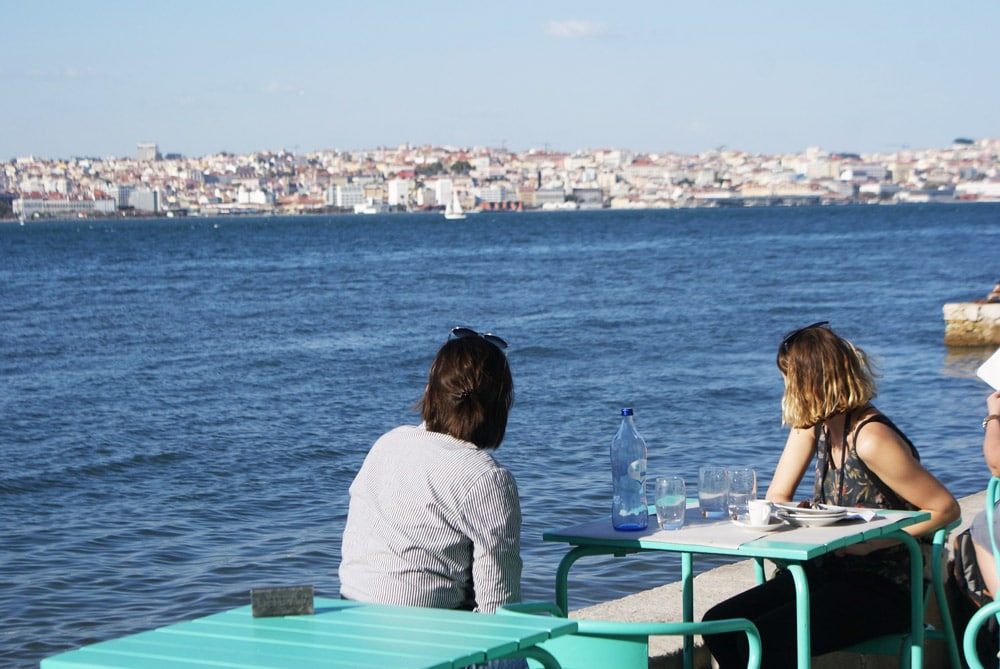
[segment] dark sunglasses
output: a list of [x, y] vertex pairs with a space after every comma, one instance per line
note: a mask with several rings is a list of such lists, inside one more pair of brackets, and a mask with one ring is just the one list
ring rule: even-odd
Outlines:
[[497, 347], [506, 355], [508, 347], [508, 343], [500, 337], [491, 333], [481, 333], [471, 328], [458, 326], [453, 328], [450, 332], [449, 339], [453, 338], [458, 339], [473, 336], [480, 337]]
[[829, 326], [829, 321], [820, 321], [795, 330], [785, 335], [781, 343], [781, 348], [784, 353], [787, 353], [789, 347], [794, 340], [805, 331], [817, 327], [825, 327]]

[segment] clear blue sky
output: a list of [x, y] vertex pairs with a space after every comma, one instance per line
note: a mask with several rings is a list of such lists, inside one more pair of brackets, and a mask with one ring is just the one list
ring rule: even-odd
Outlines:
[[957, 137], [1000, 137], [999, 1], [928, 2], [924, 0], [626, 1], [557, 0], [451, 1], [219, 0], [109, 1], [0, 0], [0, 157], [134, 156], [137, 142], [157, 142], [162, 151], [197, 156], [223, 151], [352, 149], [411, 144], [575, 150], [605, 148], [696, 153], [721, 146], [758, 153], [797, 152], [814, 145], [832, 151], [890, 151], [900, 147], [943, 148]]

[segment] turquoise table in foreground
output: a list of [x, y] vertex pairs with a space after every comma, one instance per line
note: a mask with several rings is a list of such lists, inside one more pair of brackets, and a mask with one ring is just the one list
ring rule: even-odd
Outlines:
[[559, 618], [498, 616], [462, 611], [382, 605], [316, 598], [314, 615], [253, 618], [250, 605], [110, 641], [100, 642], [42, 660], [41, 669], [120, 669], [140, 667], [147, 669], [207, 669], [213, 667], [249, 669], [355, 669], [391, 667], [395, 669], [454, 669], [490, 660], [511, 657], [530, 657], [550, 668], [559, 669], [558, 663], [536, 643], [577, 631], [577, 622]]
[[[779, 560], [792, 574], [796, 591], [797, 629], [809, 630], [809, 595], [804, 563], [808, 560], [849, 545], [877, 538], [893, 538], [901, 540], [909, 549], [911, 560], [911, 668], [921, 669], [923, 660], [924, 616], [923, 597], [923, 559], [918, 542], [901, 528], [930, 519], [929, 512], [915, 512], [878, 510], [878, 515], [870, 521], [848, 520], [826, 527], [784, 527], [774, 532], [753, 532], [726, 520], [705, 520], [698, 515], [697, 502], [689, 500], [684, 528], [667, 531], [657, 529], [654, 509], [650, 509], [650, 528], [642, 531], [615, 531], [609, 518], [543, 534], [543, 540], [569, 544], [573, 547], [560, 563], [556, 577], [556, 603], [564, 612], [568, 612], [568, 574], [573, 563], [585, 556], [608, 555], [619, 557], [638, 552], [665, 551], [681, 554], [683, 621], [692, 621], [694, 605], [692, 556], [696, 554], [724, 555], [755, 559], [758, 578], [763, 581], [763, 559]], [[799, 633], [797, 637], [798, 665], [800, 669], [810, 668], [811, 646], [810, 635]], [[693, 665], [693, 637], [687, 635], [684, 640], [684, 667], [690, 669]]]

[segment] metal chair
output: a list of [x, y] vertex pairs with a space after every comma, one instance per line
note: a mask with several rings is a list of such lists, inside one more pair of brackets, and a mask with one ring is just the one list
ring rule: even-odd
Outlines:
[[[942, 629], [937, 629], [927, 625], [924, 631], [925, 640], [932, 639], [943, 641], [946, 645], [950, 665], [952, 669], [962, 669], [957, 640], [947, 602], [947, 598], [944, 588], [944, 548], [949, 532], [960, 525], [960, 519], [936, 531], [933, 537], [931, 555], [931, 581], [926, 586], [924, 596], [925, 613], [929, 606], [932, 592], [941, 621]], [[898, 655], [900, 668], [909, 666], [909, 631], [896, 634], [883, 635], [845, 648], [840, 652], [880, 655]], [[764, 561], [757, 559], [755, 563], [758, 583], [762, 583], [765, 578]]]
[[[934, 532], [931, 553], [931, 580], [926, 586], [924, 599], [925, 615], [933, 593], [941, 623], [941, 630], [927, 625], [924, 632], [924, 640], [932, 639], [944, 642], [946, 647], [951, 669], [962, 669], [957, 640], [954, 630], [944, 587], [944, 550], [948, 534], [961, 523], [960, 519]], [[904, 633], [884, 635], [852, 646], [843, 650], [847, 652], [880, 655], [895, 655], [899, 657], [900, 667], [909, 666], [909, 631]]]
[[[988, 621], [991, 616], [997, 616], [1000, 621], [1000, 600], [995, 600], [983, 606], [970, 618], [963, 636], [963, 651], [966, 662], [971, 669], [983, 669], [983, 666], [979, 660], [976, 647], [976, 639], [982, 626]], [[1000, 496], [1000, 478], [991, 477], [987, 489], [985, 504], [986, 522], [990, 534], [994, 561], [1000, 574], [1000, 553], [993, 527], [995, 507]]]
[[[711, 634], [743, 631], [747, 636], [749, 647], [749, 669], [759, 669], [761, 658], [761, 640], [757, 629], [751, 621], [741, 618], [706, 622], [613, 622], [577, 619], [579, 626], [577, 633], [543, 642], [540, 646], [554, 657], [564, 669], [647, 669], [649, 660], [649, 637], [659, 635], [678, 635]], [[508, 605], [497, 610], [497, 615], [547, 615], [565, 617], [560, 608], [551, 602], [529, 602]]]

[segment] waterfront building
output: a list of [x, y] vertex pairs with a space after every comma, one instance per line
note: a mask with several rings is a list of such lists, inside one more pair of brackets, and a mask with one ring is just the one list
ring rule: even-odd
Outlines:
[[387, 182], [387, 204], [391, 206], [407, 206], [409, 201], [409, 195], [415, 186], [415, 182], [411, 179], [396, 178]]
[[572, 194], [573, 198], [578, 204], [580, 208], [602, 208], [604, 199], [603, 192], [598, 188], [574, 188]]
[[363, 185], [355, 183], [349, 183], [347, 184], [338, 184], [333, 187], [334, 191], [333, 203], [337, 208], [344, 209], [352, 209], [357, 205], [365, 203], [365, 198]]
[[955, 193], [956, 198], [963, 200], [1000, 200], [1000, 180], [980, 181], [975, 181], [965, 182], [956, 186]]
[[265, 189], [254, 187], [248, 188], [242, 184], [237, 191], [237, 204], [247, 206], [269, 207], [275, 203], [275, 198], [273, 193]]
[[433, 185], [436, 203], [441, 206], [446, 206], [452, 199], [452, 195], [454, 191], [454, 183], [452, 179], [445, 178], [436, 180]]
[[564, 188], [560, 187], [549, 187], [533, 189], [529, 188], [519, 189], [519, 199], [523, 202], [525, 207], [543, 209], [555, 209], [562, 208], [567, 201], [567, 194]]
[[503, 204], [509, 201], [515, 201], [516, 197], [504, 184], [494, 183], [488, 186], [475, 189], [475, 194], [478, 201], [486, 205], [490, 208], [501, 208]]
[[863, 181], [875, 181], [880, 182], [886, 180], [887, 173], [886, 166], [879, 164], [862, 164], [853, 164], [845, 165], [840, 175], [841, 180], [858, 182]]
[[152, 214], [160, 213], [159, 191], [147, 188], [134, 190], [130, 195], [129, 200], [129, 204], [137, 211]]
[[115, 203], [115, 209], [124, 209], [130, 206], [130, 201], [132, 193], [136, 190], [136, 186], [132, 184], [120, 184], [112, 187], [110, 193]]
[[27, 219], [40, 218], [66, 218], [79, 216], [100, 215], [108, 215], [113, 213], [115, 209], [115, 200], [109, 197], [105, 197], [90, 199], [74, 199], [58, 196], [48, 197], [24, 197], [14, 200], [12, 209], [15, 216], [22, 216]]

